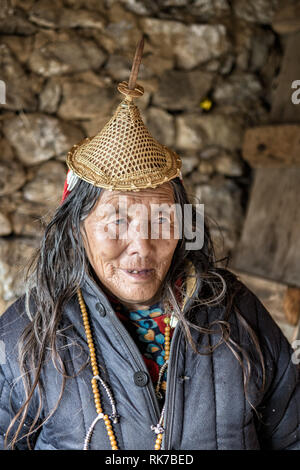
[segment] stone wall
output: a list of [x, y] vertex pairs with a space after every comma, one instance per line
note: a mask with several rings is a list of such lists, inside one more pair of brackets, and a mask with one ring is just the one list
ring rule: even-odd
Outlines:
[[198, 202], [204, 202], [219, 257], [230, 255], [240, 235], [251, 185], [251, 170], [242, 158], [241, 147], [245, 128], [267, 122], [273, 84], [279, 69], [282, 55], [279, 41], [270, 25], [277, 0], [105, 0], [10, 0], [3, 0], [0, 15], [0, 79], [6, 83], [6, 104], [0, 107], [0, 313], [23, 291], [23, 268], [38, 246], [42, 231], [61, 197], [66, 170], [64, 161], [68, 150], [85, 136], [97, 133], [109, 118], [121, 98], [116, 89], [118, 82], [128, 78], [135, 47], [143, 32], [145, 36], [145, 47], [139, 82], [146, 90], [139, 103], [143, 118], [154, 136], [162, 143], [176, 150], [183, 158], [183, 173], [188, 191], [195, 195]]

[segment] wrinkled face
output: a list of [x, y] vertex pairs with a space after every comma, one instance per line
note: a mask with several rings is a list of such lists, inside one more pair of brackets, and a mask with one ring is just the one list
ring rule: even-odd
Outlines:
[[84, 222], [83, 229], [85, 247], [90, 263], [103, 286], [129, 308], [145, 308], [159, 299], [159, 290], [170, 266], [178, 240], [176, 236], [176, 215], [174, 210], [170, 210], [174, 203], [173, 189], [169, 182], [154, 189], [147, 189], [137, 192], [103, 191], [98, 201]]

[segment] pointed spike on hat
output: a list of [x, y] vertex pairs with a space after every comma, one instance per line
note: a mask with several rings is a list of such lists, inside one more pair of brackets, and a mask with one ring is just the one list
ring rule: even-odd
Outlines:
[[134, 90], [135, 88], [138, 75], [139, 69], [141, 63], [144, 46], [144, 37], [142, 37], [142, 38], [138, 44], [136, 50], [130, 75], [128, 85], [129, 90]]
[[78, 177], [96, 186], [111, 190], [136, 191], [148, 188], [154, 188], [176, 177], [181, 167], [180, 157], [174, 152], [155, 140], [146, 127], [141, 117], [137, 106], [133, 103], [133, 99], [143, 95], [144, 89], [136, 83], [141, 62], [144, 45], [144, 38], [142, 37], [137, 46], [128, 83], [124, 81], [118, 85], [118, 90], [125, 95], [125, 99], [120, 103], [111, 119], [97, 135], [91, 138], [87, 138], [80, 143], [72, 147], [67, 157], [67, 165]]

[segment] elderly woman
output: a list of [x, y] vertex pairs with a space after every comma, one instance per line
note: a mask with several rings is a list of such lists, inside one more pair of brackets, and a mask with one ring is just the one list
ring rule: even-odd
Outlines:
[[[1, 366], [0, 385], [0, 447], [11, 449], [137, 449], [300, 449], [299, 421], [300, 401], [298, 370], [291, 360], [292, 351], [287, 341], [257, 297], [228, 270], [217, 268], [208, 229], [202, 222], [196, 207], [191, 208], [180, 174], [180, 159], [175, 153], [155, 141], [143, 124], [133, 98], [142, 94], [142, 88], [135, 84], [137, 58], [128, 84], [124, 82], [118, 86], [125, 98], [110, 121], [100, 133], [73, 147], [67, 158], [69, 171], [62, 203], [47, 228], [30, 277], [26, 294], [13, 304], [0, 319], [0, 338], [5, 346], [6, 360]], [[201, 245], [190, 241], [201, 234]]]

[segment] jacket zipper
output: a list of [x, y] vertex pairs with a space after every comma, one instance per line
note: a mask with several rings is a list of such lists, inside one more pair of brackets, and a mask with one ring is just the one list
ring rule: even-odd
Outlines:
[[[145, 372], [149, 375], [149, 371], [148, 371], [140, 353], [136, 345], [124, 326], [119, 319], [115, 316], [115, 312], [111, 308], [107, 308], [113, 324], [117, 330], [121, 338], [124, 342], [128, 350], [139, 370], [143, 370]], [[154, 418], [155, 422], [152, 423], [156, 425], [158, 423], [160, 415], [160, 411], [151, 378], [146, 386], [152, 407], [153, 414], [152, 419]]]
[[[164, 417], [165, 427], [164, 437], [162, 443], [162, 450], [170, 450], [173, 424], [174, 407], [173, 405], [175, 393], [176, 375], [178, 356], [180, 342], [183, 331], [179, 329], [180, 323], [179, 321], [174, 330], [170, 352], [168, 370], [172, 370], [172, 374], [168, 377], [167, 384], [167, 388], [165, 398], [165, 413]], [[103, 293], [103, 297], [98, 300], [105, 304], [114, 325], [125, 344], [136, 365], [142, 370], [148, 374], [149, 373], [143, 360], [141, 354], [133, 340], [126, 329], [116, 315]], [[153, 386], [152, 380], [149, 380], [146, 389], [148, 393], [152, 407], [153, 417], [156, 425], [159, 421], [160, 415], [160, 410]], [[187, 310], [190, 303], [193, 299], [191, 297], [186, 304], [184, 309], [184, 313]], [[88, 282], [95, 292], [94, 282], [93, 282], [90, 278]], [[174, 365], [171, 369], [172, 362], [172, 358], [175, 355]], [[195, 292], [197, 292], [199, 285], [197, 281]], [[174, 352], [175, 347], [177, 347], [176, 352]], [[97, 292], [97, 296], [99, 299], [99, 295]], [[168, 420], [168, 412], [170, 417]]]
[[[179, 322], [175, 328], [172, 339], [170, 352], [168, 369], [167, 386], [165, 402], [165, 429], [164, 436], [162, 444], [162, 450], [170, 450], [172, 430], [173, 425], [174, 407], [175, 385], [178, 357], [179, 348], [181, 337], [183, 333], [182, 330], [179, 330]], [[174, 356], [174, 365], [171, 363]], [[177, 349], [174, 351], [175, 347]], [[171, 372], [169, 375], [169, 370]]]
[[[162, 450], [171, 450], [171, 443], [174, 415], [174, 400], [176, 385], [176, 381], [178, 358], [179, 349], [181, 338], [183, 334], [183, 330], [180, 330], [178, 335], [177, 332], [181, 323], [179, 321], [175, 328], [172, 339], [169, 359], [168, 374], [170, 370], [170, 373], [167, 378], [167, 386], [165, 404], [165, 429], [164, 436], [162, 444]], [[187, 311], [190, 304], [193, 299], [192, 296], [187, 302], [184, 308], [183, 313]], [[198, 292], [200, 283], [198, 279], [197, 282], [194, 292]], [[174, 361], [174, 365], [172, 365], [173, 356], [175, 356]], [[173, 350], [176, 348], [176, 351]]]
[[[148, 376], [149, 372], [139, 350], [123, 324], [121, 322], [116, 315], [109, 302], [106, 298], [104, 293], [98, 287], [90, 277], [86, 277], [86, 282], [92, 289], [96, 295], [97, 299], [103, 304], [105, 304], [105, 307], [112, 321], [113, 325], [118, 332], [120, 337], [123, 341], [136, 366], [137, 366], [138, 370], [143, 370]], [[146, 387], [152, 408], [152, 414], [153, 424], [155, 425], [159, 422], [160, 414], [160, 409], [156, 397], [153, 384], [151, 378], [146, 386]], [[103, 296], [99, 296], [99, 290], [102, 295]]]

